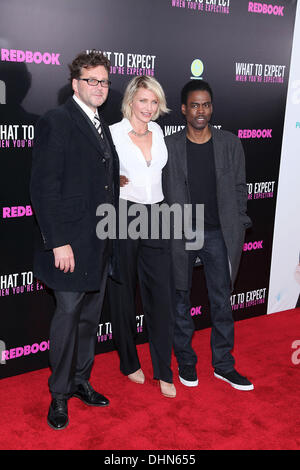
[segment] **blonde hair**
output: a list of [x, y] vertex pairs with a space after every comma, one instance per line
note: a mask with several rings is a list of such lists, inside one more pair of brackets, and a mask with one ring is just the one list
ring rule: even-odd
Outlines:
[[163, 89], [159, 83], [155, 78], [148, 76], [137, 76], [129, 82], [126, 88], [123, 99], [121, 109], [124, 117], [130, 120], [132, 112], [130, 104], [134, 101], [133, 100], [135, 94], [139, 88], [144, 88], [153, 92], [157, 96], [158, 102], [158, 108], [155, 114], [152, 119], [155, 120], [161, 115], [171, 112], [167, 107], [165, 95]]

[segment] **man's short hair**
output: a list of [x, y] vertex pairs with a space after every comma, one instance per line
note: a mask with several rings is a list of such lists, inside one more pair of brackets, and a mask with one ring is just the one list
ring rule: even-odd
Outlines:
[[83, 52], [79, 53], [70, 65], [68, 66], [70, 71], [70, 80], [77, 79], [81, 77], [82, 69], [84, 68], [88, 69], [93, 68], [99, 66], [104, 66], [108, 73], [110, 72], [110, 62], [106, 56], [102, 53], [95, 50], [88, 52]]
[[139, 88], [144, 88], [153, 92], [157, 97], [159, 105], [157, 111], [152, 119], [156, 120], [159, 116], [169, 112], [170, 111], [167, 107], [166, 101], [165, 94], [162, 87], [158, 81], [154, 78], [149, 76], [137, 76], [128, 83], [125, 91], [122, 103], [122, 112], [124, 117], [130, 120], [132, 111], [130, 105], [132, 102], [135, 94]]
[[190, 92], [197, 91], [206, 91], [210, 94], [211, 100], [212, 103], [213, 99], [213, 94], [212, 90], [210, 86], [207, 81], [201, 80], [191, 80], [184, 86], [181, 92], [181, 104], [187, 104], [188, 95]]

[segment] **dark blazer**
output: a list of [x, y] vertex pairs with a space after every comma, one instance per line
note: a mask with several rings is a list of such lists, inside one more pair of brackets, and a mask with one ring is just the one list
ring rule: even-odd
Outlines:
[[[34, 262], [34, 275], [52, 289], [67, 291], [93, 291], [99, 289], [103, 270], [108, 252], [108, 241], [97, 239], [96, 226], [99, 219], [96, 215], [97, 205], [108, 202], [117, 206], [119, 195], [119, 162], [108, 126], [101, 120], [105, 138], [104, 143], [90, 120], [71, 97], [65, 104], [46, 113], [39, 121], [36, 127], [31, 180], [31, 199], [40, 230], [37, 240]], [[75, 269], [73, 273], [65, 273], [54, 266], [53, 248], [71, 244], [75, 259]]]
[[[245, 160], [243, 148], [239, 139], [232, 133], [211, 127], [213, 143], [216, 173], [217, 199], [221, 228], [227, 249], [229, 259], [232, 284], [233, 285], [237, 273], [244, 240], [245, 229], [251, 226], [251, 219], [246, 215], [247, 197], [247, 187], [245, 179]], [[163, 170], [163, 189], [166, 203], [170, 204], [177, 203], [182, 205], [190, 203], [190, 195], [188, 186], [186, 140], [186, 128], [181, 131], [166, 137], [165, 141], [168, 149], [168, 161]], [[186, 240], [172, 240], [172, 252], [176, 289], [183, 290], [188, 290], [188, 255], [184, 247]]]

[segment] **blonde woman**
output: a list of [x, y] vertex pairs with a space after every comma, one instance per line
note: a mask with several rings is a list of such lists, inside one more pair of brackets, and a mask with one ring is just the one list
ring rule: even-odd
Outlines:
[[[122, 104], [123, 120], [109, 127], [119, 156], [121, 177], [120, 200], [128, 208], [134, 204], [141, 204], [147, 209], [148, 221], [148, 238], [135, 238], [119, 239], [120, 258], [122, 283], [119, 284], [110, 279], [109, 286], [113, 335], [120, 357], [120, 369], [131, 381], [141, 384], [145, 383], [145, 376], [141, 368], [135, 342], [137, 333], [135, 299], [138, 284], [147, 327], [154, 379], [159, 380], [162, 395], [173, 398], [177, 395], [170, 368], [173, 333], [173, 303], [174, 296], [171, 278], [171, 259], [169, 249], [169, 241], [161, 238], [151, 240], [151, 209], [162, 202], [164, 198], [162, 190], [162, 170], [167, 161], [167, 151], [162, 130], [155, 120], [161, 115], [168, 112], [165, 96], [161, 85], [153, 77], [141, 76], [131, 80], [126, 89]], [[128, 217], [128, 227], [132, 219]]]

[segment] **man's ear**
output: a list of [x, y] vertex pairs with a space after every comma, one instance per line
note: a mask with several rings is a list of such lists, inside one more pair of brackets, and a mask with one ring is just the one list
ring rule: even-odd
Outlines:
[[72, 88], [74, 92], [78, 92], [78, 81], [76, 79], [72, 79]]
[[186, 115], [186, 105], [184, 104], [181, 105], [181, 110], [183, 115]]

